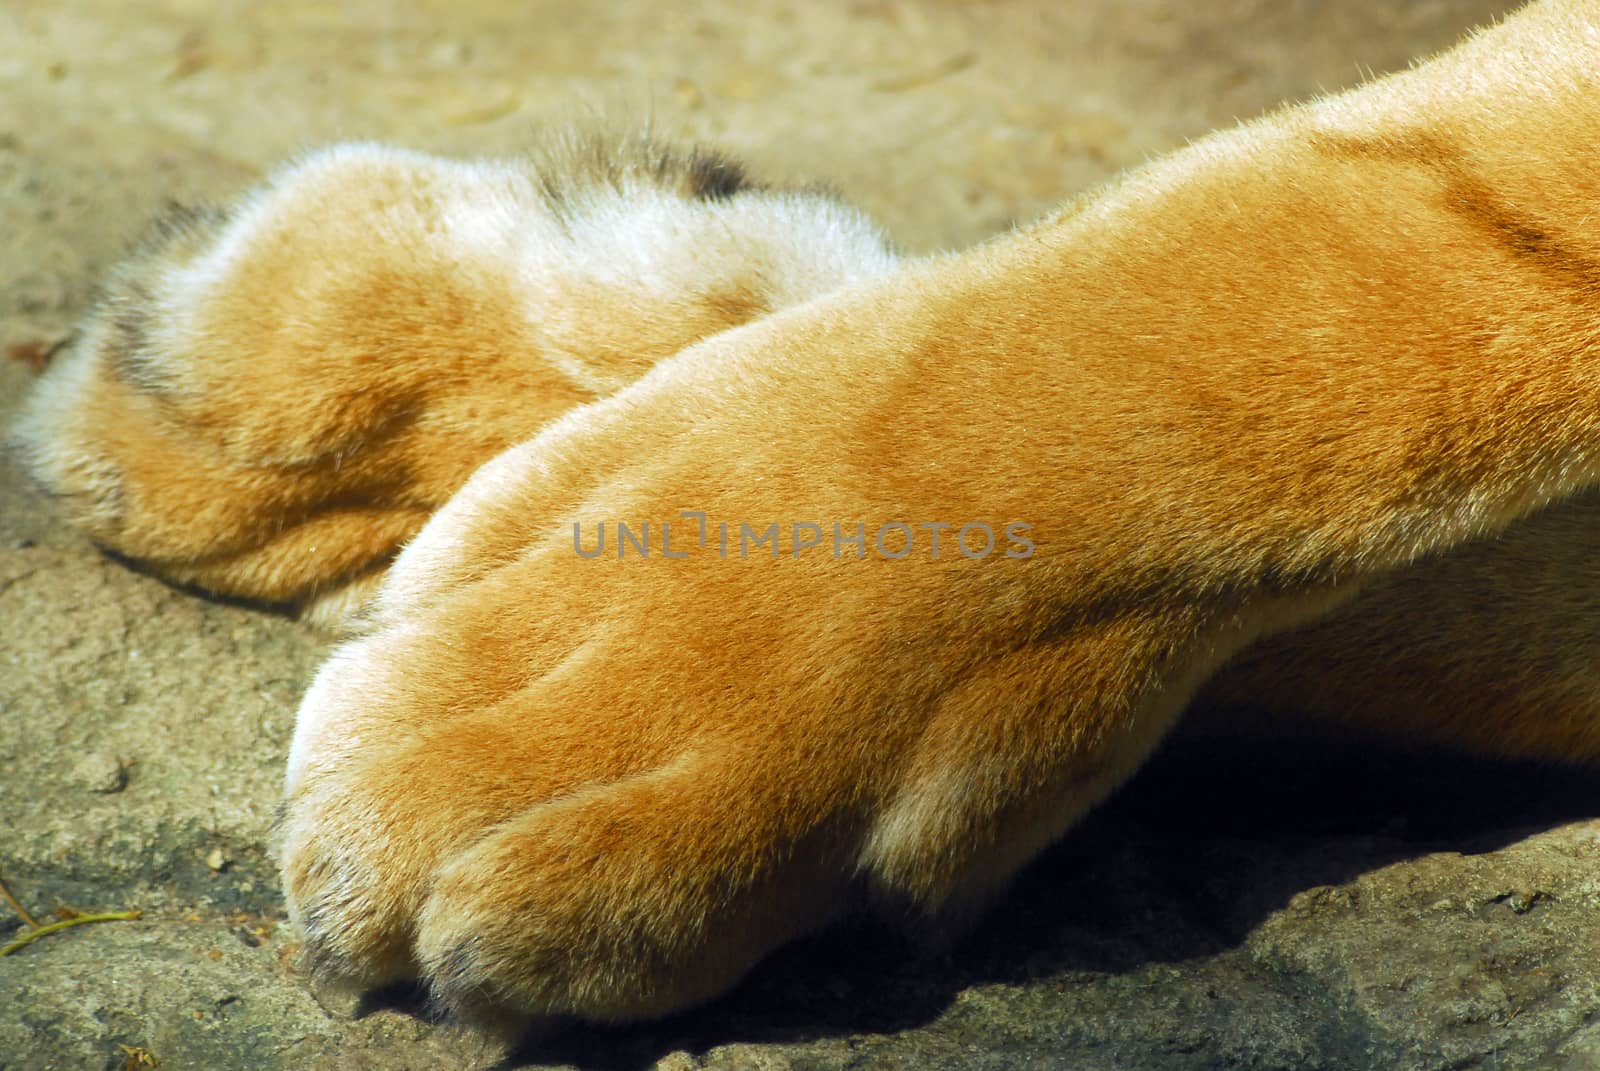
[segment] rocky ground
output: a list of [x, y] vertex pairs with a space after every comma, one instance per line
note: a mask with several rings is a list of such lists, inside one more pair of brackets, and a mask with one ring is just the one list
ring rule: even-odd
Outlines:
[[[1218, 124], [1406, 62], [1497, 11], [1490, 1], [1126, 0], [661, 5], [564, 0], [191, 2], [187, 0], [9, 0], [0, 7], [0, 347], [0, 424], [30, 382], [29, 360], [65, 334], [102, 268], [168, 198], [226, 195], [296, 149], [338, 138], [380, 138], [457, 152], [510, 152], [573, 111], [651, 114], [658, 126], [729, 145], [770, 174], [829, 177], [915, 250], [964, 245]], [[732, 997], [693, 1015], [627, 1031], [575, 1031], [512, 1059], [507, 1066], [779, 1068], [1596, 1069], [1600, 1056], [1600, 783], [1554, 771], [1351, 751], [1245, 754], [1182, 741], [1104, 812], [1033, 868], [979, 930], [941, 953], [913, 949], [872, 928], [833, 934], [775, 957]], [[324, 1008], [300, 976], [265, 842], [296, 701], [326, 642], [291, 621], [182, 594], [102, 556], [62, 525], [12, 464], [0, 462], [0, 875], [33, 912], [143, 910], [143, 918], [67, 929], [0, 959], [0, 1070], [105, 1068], [466, 1068], [487, 1062], [470, 1041], [420, 1020], [405, 995]], [[0, 944], [20, 933], [20, 921], [0, 905]]]

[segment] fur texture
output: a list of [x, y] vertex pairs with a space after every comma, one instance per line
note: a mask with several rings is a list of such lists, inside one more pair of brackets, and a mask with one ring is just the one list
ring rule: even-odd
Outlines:
[[[1211, 698], [1438, 744], [1567, 760], [1600, 760], [1600, 577], [1592, 561], [1600, 475], [1600, 234], [1589, 222], [1600, 187], [1600, 8], [1547, 0], [1416, 69], [1210, 137], [1030, 226], [959, 255], [897, 263], [872, 225], [825, 196], [746, 189], [733, 165], [646, 149], [577, 151], [535, 163], [464, 165], [369, 146], [333, 150], [288, 169], [229, 215], [182, 218], [122, 272], [73, 353], [42, 382], [22, 428], [34, 470], [95, 537], [175, 578], [235, 595], [349, 609], [407, 538], [357, 637], [332, 655], [304, 701], [291, 754], [282, 827], [285, 891], [313, 956], [329, 976], [362, 984], [419, 976], [449, 1008], [485, 1024], [564, 1014], [609, 1021], [662, 1014], [720, 993], [769, 950], [859, 904], [929, 920], [968, 913], [1140, 765], [1199, 691]], [[992, 553], [964, 553], [983, 525], [1002, 535]]]
[[763, 189], [719, 154], [666, 148], [642, 139], [570, 136], [523, 160], [462, 163], [376, 145], [347, 145], [320, 152], [284, 169], [230, 211], [174, 208], [114, 275], [74, 345], [42, 379], [19, 424], [25, 463], [42, 485], [65, 498], [70, 517], [98, 541], [170, 579], [229, 596], [298, 607], [333, 625], [358, 611], [394, 553], [481, 463], [575, 405], [612, 393], [661, 358], [711, 334], [885, 269], [894, 259], [877, 227], [825, 192]]

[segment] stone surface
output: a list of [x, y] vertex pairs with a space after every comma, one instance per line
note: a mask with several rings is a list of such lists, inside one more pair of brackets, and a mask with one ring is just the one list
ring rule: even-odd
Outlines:
[[[598, 5], [575, 0], [223, 3], [8, 0], [0, 23], [0, 348], [0, 423], [29, 383], [28, 360], [64, 335], [102, 268], [166, 199], [226, 194], [302, 146], [362, 136], [460, 152], [512, 152], [540, 126], [580, 113], [649, 111], [660, 127], [718, 141], [751, 157], [763, 173], [829, 178], [919, 251], [973, 242], [1203, 131], [1436, 48], [1497, 8], [1480, 0], [1425, 0], [1403, 5], [1306, 0], [924, 3]], [[922, 1068], [1596, 1069], [1600, 1049], [1600, 784], [1551, 771], [1362, 752], [1250, 755], [1182, 741], [1113, 804], [1036, 865], [973, 933], [936, 952], [865, 925], [786, 950], [715, 1007], [633, 1030], [573, 1030], [518, 1055], [510, 1065], [633, 1068]], [[33, 912], [143, 909], [142, 920], [71, 927], [0, 959], [0, 1071], [134, 1067], [143, 1052], [170, 1068], [465, 1068], [493, 1062], [468, 1039], [430, 1025], [404, 993], [352, 1003], [313, 993], [299, 973], [266, 845], [295, 704], [325, 642], [289, 621], [177, 592], [98, 554], [65, 528], [10, 463], [0, 463], [0, 875]], [[0, 943], [20, 925], [0, 907]]]

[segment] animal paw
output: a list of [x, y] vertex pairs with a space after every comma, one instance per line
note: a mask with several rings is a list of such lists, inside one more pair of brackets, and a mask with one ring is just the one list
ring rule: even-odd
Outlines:
[[[915, 556], [878, 549], [901, 507], [941, 517], [974, 512], [984, 500], [959, 478], [937, 480], [851, 452], [883, 419], [905, 427], [891, 384], [909, 371], [867, 352], [875, 307], [842, 323], [826, 298], [804, 315], [774, 317], [684, 351], [620, 394], [582, 408], [484, 466], [401, 554], [368, 616], [369, 632], [334, 653], [300, 710], [288, 773], [281, 862], [289, 907], [322, 974], [362, 986], [414, 977], [462, 1019], [498, 1026], [550, 1015], [616, 1021], [664, 1014], [721, 993], [770, 950], [862, 903], [901, 918], [939, 918], [977, 903], [1132, 768], [1155, 737], [1086, 719], [1064, 729], [1059, 696], [1092, 697], [1084, 657], [1035, 635], [1046, 615], [1029, 609], [1026, 554], [929, 552], [924, 531]], [[1025, 493], [982, 474], [994, 504], [1010, 509]], [[646, 554], [618, 534], [621, 521], [652, 547]], [[750, 546], [776, 520], [776, 543]], [[1118, 705], [1125, 675], [1104, 684]]]
[[715, 154], [667, 149], [641, 140], [573, 136], [523, 160], [459, 162], [373, 145], [335, 146], [285, 168], [230, 209], [172, 210], [114, 273], [72, 346], [41, 379], [15, 431], [26, 466], [94, 540], [171, 580], [227, 596], [296, 606], [331, 624], [361, 608], [393, 555], [483, 462], [574, 406], [620, 389], [665, 356], [699, 339], [887, 267], [892, 259], [874, 225], [830, 196], [754, 186], [737, 164]]

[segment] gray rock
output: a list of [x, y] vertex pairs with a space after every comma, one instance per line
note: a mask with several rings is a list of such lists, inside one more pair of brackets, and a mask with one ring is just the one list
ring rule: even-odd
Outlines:
[[73, 770], [73, 779], [85, 790], [101, 794], [110, 794], [120, 792], [126, 787], [128, 780], [127, 769], [118, 757], [110, 752], [96, 751], [85, 755], [77, 762]]

